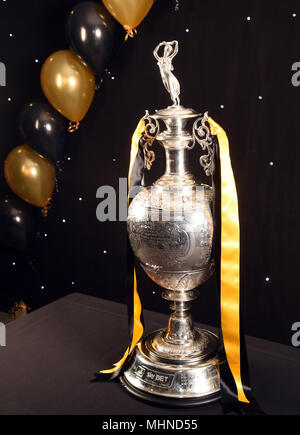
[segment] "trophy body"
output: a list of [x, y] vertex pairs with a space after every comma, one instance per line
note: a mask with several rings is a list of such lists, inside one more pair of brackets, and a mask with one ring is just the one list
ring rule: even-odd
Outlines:
[[[155, 331], [138, 343], [128, 366], [121, 379], [124, 386], [132, 393], [139, 397], [154, 402], [175, 405], [192, 405], [211, 402], [219, 398], [220, 384], [218, 365], [218, 338], [211, 332], [195, 328], [189, 311], [191, 302], [197, 298], [198, 292], [196, 288], [209, 278], [214, 268], [212, 256], [213, 228], [212, 208], [213, 198], [212, 187], [198, 183], [188, 170], [187, 158], [189, 149], [193, 147], [196, 141], [209, 151], [208, 156], [203, 156], [206, 173], [212, 170], [211, 147], [211, 139], [207, 123], [207, 115], [202, 116], [191, 109], [187, 109], [179, 105], [179, 95], [173, 98], [174, 105], [158, 111], [155, 115], [145, 117], [146, 133], [151, 133], [151, 140], [157, 139], [164, 148], [166, 155], [166, 172], [152, 186], [142, 189], [132, 201], [128, 211], [127, 227], [131, 246], [143, 269], [149, 277], [163, 288], [162, 297], [170, 301], [173, 312], [170, 317], [167, 328]], [[146, 161], [152, 151], [148, 151], [149, 135], [146, 147]], [[193, 129], [191, 134], [186, 127], [193, 120]], [[160, 133], [161, 123], [165, 129]], [[177, 91], [179, 86], [173, 86]]]

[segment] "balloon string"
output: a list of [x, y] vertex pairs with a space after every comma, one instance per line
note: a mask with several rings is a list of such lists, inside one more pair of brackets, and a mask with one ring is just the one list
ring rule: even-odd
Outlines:
[[53, 205], [53, 201], [52, 198], [48, 198], [48, 200], [44, 207], [43, 207], [41, 212], [43, 217], [46, 218], [48, 215], [49, 210], [51, 209]]
[[75, 122], [71, 122], [69, 123], [68, 132], [71, 133], [72, 133], [78, 130], [80, 123], [79, 121]]
[[125, 37], [125, 41], [127, 41], [129, 37], [134, 38], [137, 34], [137, 29], [133, 29], [133, 28], [127, 25], [124, 25], [124, 29], [128, 32], [127, 33]]

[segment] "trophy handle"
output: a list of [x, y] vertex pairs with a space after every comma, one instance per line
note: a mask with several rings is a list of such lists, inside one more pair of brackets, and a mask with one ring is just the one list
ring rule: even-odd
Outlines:
[[156, 139], [159, 134], [160, 130], [159, 122], [155, 119], [150, 116], [148, 110], [147, 110], [143, 119], [145, 123], [145, 129], [143, 133], [141, 138], [141, 142], [143, 147], [144, 155], [145, 167], [147, 170], [151, 170], [152, 165], [155, 160], [155, 154], [153, 150], [149, 150], [153, 143]]
[[207, 154], [200, 157], [200, 164], [203, 168], [207, 176], [213, 176], [215, 169], [214, 163], [215, 149], [214, 144], [209, 125], [208, 120], [209, 119], [208, 112], [205, 112], [203, 116], [201, 116], [194, 121], [193, 128], [193, 142], [189, 148], [192, 149], [195, 145], [196, 142], [199, 143], [203, 151], [207, 151]]

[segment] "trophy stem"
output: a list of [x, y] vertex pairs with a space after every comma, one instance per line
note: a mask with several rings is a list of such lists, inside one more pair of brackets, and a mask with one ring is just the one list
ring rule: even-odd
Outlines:
[[184, 345], [191, 344], [195, 337], [195, 331], [192, 316], [190, 312], [191, 306], [191, 301], [197, 299], [198, 295], [198, 291], [194, 290], [185, 291], [181, 292], [169, 290], [165, 290], [161, 293], [164, 299], [172, 301], [170, 307], [174, 312], [170, 315], [164, 341], [177, 345]]
[[178, 359], [199, 357], [201, 355], [206, 344], [206, 340], [198, 330], [194, 328], [193, 321], [190, 311], [191, 305], [190, 301], [197, 298], [198, 294], [195, 290], [185, 291], [180, 292], [169, 290], [165, 290], [162, 294], [163, 299], [172, 300], [171, 308], [174, 312], [170, 315], [167, 328], [162, 330], [152, 339], [148, 342], [149, 348], [161, 355], [164, 355], [168, 358]]
[[170, 308], [174, 311], [169, 318], [168, 327], [165, 338], [167, 343], [168, 342], [179, 345], [186, 344], [194, 339], [194, 330], [192, 317], [190, 311], [191, 306], [189, 302], [178, 302], [176, 301], [171, 304]]

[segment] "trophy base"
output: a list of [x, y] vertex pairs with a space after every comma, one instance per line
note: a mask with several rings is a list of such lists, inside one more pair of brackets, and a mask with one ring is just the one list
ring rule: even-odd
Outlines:
[[184, 346], [178, 346], [178, 355], [172, 352], [168, 355], [164, 352], [160, 352], [155, 349], [155, 343], [165, 334], [166, 330], [160, 330], [151, 334], [137, 345], [128, 367], [120, 379], [122, 385], [131, 393], [137, 397], [144, 400], [168, 406], [182, 407], [185, 406], [193, 406], [209, 403], [220, 399], [220, 382], [218, 354], [218, 338], [212, 333], [206, 330], [194, 329], [200, 343], [199, 347], [199, 352], [195, 352], [195, 345], [191, 356], [184, 355]]

